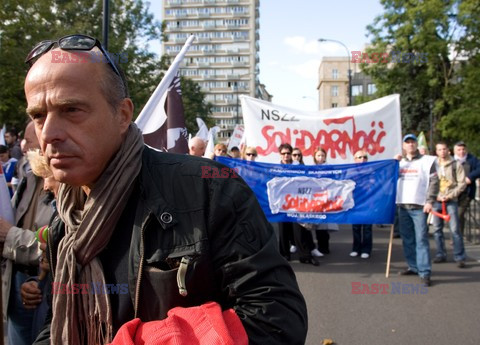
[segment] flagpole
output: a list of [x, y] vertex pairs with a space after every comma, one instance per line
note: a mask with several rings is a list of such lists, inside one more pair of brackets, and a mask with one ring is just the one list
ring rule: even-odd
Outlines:
[[171, 83], [177, 72], [178, 68], [184, 57], [184, 56], [190, 47], [193, 41], [196, 37], [192, 34], [186, 41], [180, 52], [178, 53], [173, 62], [165, 74], [163, 78], [149, 99], [146, 104], [137, 118], [135, 122], [142, 131], [145, 134], [149, 133], [151, 116], [153, 112], [158, 105], [161, 100], [163, 95], [165, 95]]
[[388, 250], [387, 260], [386, 273], [386, 278], [390, 277], [389, 276], [390, 265], [391, 259], [391, 255], [393, 243], [394, 225], [393, 223], [391, 226], [389, 241]]

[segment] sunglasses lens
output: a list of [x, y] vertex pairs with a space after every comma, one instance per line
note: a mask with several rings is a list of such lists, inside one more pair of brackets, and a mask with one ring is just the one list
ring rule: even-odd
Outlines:
[[47, 40], [41, 42], [34, 47], [30, 52], [26, 58], [25, 61], [27, 63], [36, 58], [37, 56], [41, 55], [47, 51], [55, 41]]
[[62, 38], [59, 40], [59, 44], [60, 48], [67, 50], [89, 50], [93, 48], [95, 46], [96, 40], [90, 37], [81, 35], [70, 35], [72, 36], [67, 36]]

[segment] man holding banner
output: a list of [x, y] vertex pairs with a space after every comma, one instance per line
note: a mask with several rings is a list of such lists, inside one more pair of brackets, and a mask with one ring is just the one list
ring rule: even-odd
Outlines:
[[427, 221], [427, 214], [432, 210], [432, 206], [436, 199], [438, 191], [438, 179], [434, 163], [435, 157], [427, 155], [423, 156], [419, 153], [417, 148], [418, 144], [416, 135], [408, 134], [403, 137], [403, 149], [405, 153], [404, 157], [398, 156], [395, 158], [400, 159], [399, 176], [397, 188], [397, 197], [396, 202], [399, 207], [399, 217], [400, 233], [402, 238], [404, 254], [409, 268], [399, 273], [402, 275], [419, 275], [422, 283], [427, 286], [431, 286], [431, 263]]

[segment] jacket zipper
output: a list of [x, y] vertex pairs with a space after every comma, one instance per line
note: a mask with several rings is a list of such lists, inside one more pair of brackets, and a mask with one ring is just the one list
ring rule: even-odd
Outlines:
[[144, 262], [144, 234], [145, 228], [150, 219], [150, 217], [151, 213], [149, 213], [141, 228], [140, 250], [140, 261], [137, 279], [135, 294], [135, 301], [134, 314], [136, 319], [137, 317], [139, 301], [139, 294], [143, 268]]
[[188, 266], [192, 259], [190, 256], [183, 256], [181, 260], [178, 271], [177, 272], [177, 283], [179, 291], [179, 294], [184, 297], [186, 297], [188, 293], [187, 291], [186, 284], [185, 280], [188, 269]]

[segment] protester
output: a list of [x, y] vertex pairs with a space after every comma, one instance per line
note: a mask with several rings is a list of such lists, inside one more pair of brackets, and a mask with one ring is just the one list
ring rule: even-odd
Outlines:
[[189, 144], [189, 154], [193, 156], [203, 157], [205, 153], [206, 145], [205, 141], [199, 137], [194, 137], [190, 139]]
[[[315, 230], [317, 241], [317, 245], [318, 249], [321, 254], [329, 254], [330, 252], [329, 242], [330, 238], [329, 230], [338, 230], [338, 224], [315, 224]], [[326, 155], [326, 150], [321, 147], [317, 147], [314, 152], [314, 163], [318, 165], [326, 163], [327, 153]]]
[[[36, 339], [39, 344], [109, 344], [119, 327], [136, 317], [144, 322], [164, 319], [172, 308], [203, 306], [208, 302], [216, 302], [224, 311], [231, 310], [236, 320], [240, 320], [251, 344], [303, 344], [306, 338], [307, 318], [305, 302], [300, 292], [292, 269], [278, 253], [273, 232], [252, 192], [242, 179], [222, 174], [220, 178], [202, 178], [203, 168], [223, 170], [222, 164], [187, 155], [180, 155], [158, 152], [145, 146], [140, 132], [132, 121], [133, 109], [122, 74], [106, 54], [107, 63], [55, 64], [47, 53], [54, 43], [36, 46], [29, 56], [38, 58], [28, 73], [25, 84], [27, 112], [34, 121], [42, 149], [48, 160], [55, 179], [61, 182], [58, 194], [59, 216], [65, 226], [65, 237], [59, 242], [49, 243], [55, 254], [49, 259], [56, 284], [71, 284], [129, 285], [124, 294], [53, 294], [51, 325]], [[58, 40], [54, 52], [73, 54], [81, 48], [83, 54], [104, 52], [98, 41], [85, 36], [76, 35]], [[203, 323], [197, 326], [206, 330], [216, 326]]]
[[242, 159], [250, 161], [255, 161], [256, 158], [258, 154], [256, 148], [251, 146], [249, 146], [245, 148], [245, 151], [242, 156]]
[[[372, 224], [352, 224], [353, 240], [353, 244], [352, 251], [350, 254], [351, 257], [356, 257], [360, 255], [362, 259], [367, 259], [371, 256], [373, 238], [372, 229]], [[354, 155], [354, 159], [355, 163], [363, 163], [367, 161], [368, 157], [367, 153], [363, 150], [358, 150]]]
[[[293, 222], [280, 222], [279, 225], [279, 247], [281, 255], [284, 256], [287, 261], [291, 261], [291, 254], [296, 252], [297, 249], [295, 245], [293, 229]], [[280, 164], [292, 164], [292, 146], [287, 143], [283, 143], [279, 146], [278, 151], [281, 159]]]
[[[37, 276], [39, 260], [41, 256], [41, 251], [35, 237], [34, 231], [43, 226], [48, 224], [53, 212], [50, 203], [49, 195], [43, 191], [43, 180], [33, 174], [28, 164], [26, 164], [25, 175], [21, 181], [13, 199], [15, 218], [15, 224], [11, 224], [0, 218], [0, 240], [4, 245], [2, 256], [6, 259], [4, 272], [2, 272], [3, 294], [2, 293], [4, 315], [7, 315], [8, 333], [9, 344], [13, 345], [32, 344], [36, 335], [32, 333], [34, 314], [32, 310], [26, 309], [20, 295], [20, 285], [32, 276]], [[25, 138], [28, 138], [30, 147], [39, 147], [38, 141], [35, 135], [33, 123], [29, 122], [25, 130]]]
[[[314, 265], [314, 266], [318, 266], [319, 264], [318, 258], [323, 257], [323, 254], [317, 249], [313, 239], [312, 231], [309, 230], [316, 225], [309, 223], [293, 223], [293, 237], [295, 245], [295, 252], [298, 251], [299, 257], [299, 261], [302, 263], [310, 263]], [[292, 153], [292, 164], [300, 165], [304, 165], [302, 151], [298, 148], [293, 148]]]
[[[456, 263], [459, 268], [465, 268], [465, 262], [466, 258], [462, 234], [460, 234], [458, 215], [458, 197], [466, 188], [465, 173], [462, 165], [457, 163], [450, 155], [448, 147], [445, 142], [438, 142], [436, 145], [437, 160], [435, 164], [439, 181], [439, 192], [432, 208], [436, 211], [442, 213], [442, 204], [445, 204], [446, 212], [450, 216], [449, 225], [450, 232], [453, 240], [453, 255]], [[441, 263], [447, 261], [444, 235], [443, 230], [444, 224], [444, 220], [439, 217], [433, 217], [434, 236], [437, 250], [434, 263]]]
[[12, 157], [18, 160], [23, 156], [22, 151], [20, 147], [20, 141], [18, 137], [18, 133], [16, 129], [12, 127], [8, 129], [7, 129], [4, 136], [5, 142], [7, 145], [9, 149], [10, 153], [10, 157]]
[[461, 237], [464, 233], [465, 221], [465, 213], [471, 202], [475, 197], [476, 187], [476, 181], [480, 176], [480, 161], [468, 151], [465, 142], [459, 141], [454, 146], [454, 157], [457, 162], [463, 166], [466, 178], [465, 179], [467, 187], [458, 197], [458, 205], [459, 225]]
[[[32, 334], [34, 340], [45, 324], [48, 308], [48, 304], [47, 300], [51, 293], [51, 284], [52, 282], [48, 260], [46, 256], [46, 244], [41, 243], [42, 255], [40, 262], [40, 271], [38, 276], [33, 276], [29, 278], [21, 285], [20, 293], [25, 309], [33, 309]], [[26, 153], [29, 162], [33, 173], [37, 176], [43, 178], [43, 189], [46, 193], [50, 193], [49, 204], [52, 208], [52, 215], [50, 223], [57, 214], [55, 198], [59, 187], [59, 183], [53, 179], [52, 173], [44, 156], [41, 155], [39, 150], [32, 150]], [[48, 236], [48, 227], [46, 231]]]
[[299, 164], [303, 165], [304, 164], [302, 151], [298, 148], [293, 148], [292, 155], [292, 163], [295, 164]]
[[412, 134], [406, 134], [403, 139], [403, 144], [404, 156], [398, 155], [394, 158], [400, 160], [399, 178], [397, 188], [397, 198], [396, 202], [399, 207], [399, 219], [400, 233], [402, 238], [404, 255], [409, 268], [399, 273], [402, 275], [419, 275], [422, 285], [431, 286], [431, 270], [430, 249], [428, 236], [427, 215], [432, 209], [432, 205], [435, 201], [438, 190], [438, 179], [434, 163], [434, 156], [420, 155], [417, 149], [417, 137]]
[[5, 177], [10, 194], [10, 197], [14, 196], [13, 195], [13, 190], [11, 181], [15, 173], [16, 166], [17, 162], [17, 158], [10, 157], [8, 147], [3, 145], [0, 145], [0, 162], [2, 166], [4, 177]]
[[238, 147], [236, 146], [235, 146], [231, 148], [230, 153], [230, 157], [233, 158], [240, 158], [240, 151]]

